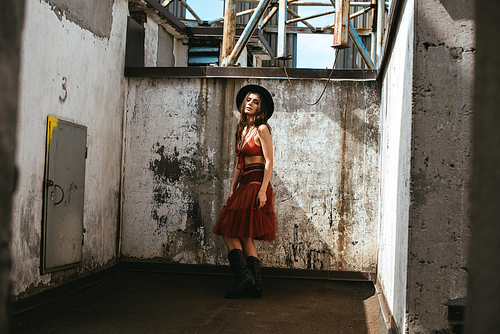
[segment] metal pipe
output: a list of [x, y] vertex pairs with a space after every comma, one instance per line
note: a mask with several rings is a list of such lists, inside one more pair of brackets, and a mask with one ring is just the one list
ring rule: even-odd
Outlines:
[[368, 52], [364, 46], [364, 45], [356, 31], [353, 25], [349, 22], [349, 34], [354, 44], [360, 53], [365, 62], [370, 69], [375, 69], [376, 67]]
[[348, 36], [349, 30], [349, 18], [350, 0], [335, 0], [335, 6], [336, 12], [335, 19], [334, 32], [333, 47], [341, 49], [349, 47], [349, 40]]
[[354, 13], [350, 15], [349, 20], [353, 19], [354, 18], [362, 15], [366, 13], [372, 9], [373, 8], [368, 7], [367, 8], [360, 10], [359, 11]]
[[325, 26], [321, 28], [321, 31], [325, 31], [332, 28], [333, 26], [334, 28], [335, 23], [332, 23], [332, 24]]
[[164, 7], [166, 7], [174, 0], [164, 0], [161, 5]]
[[222, 51], [221, 60], [225, 59], [231, 53], [234, 48], [235, 42], [236, 16], [236, 8], [237, 0], [225, 0], [224, 19], [223, 36]]
[[[306, 21], [303, 21], [303, 24], [307, 26], [312, 32], [315, 32], [317, 29]], [[300, 16], [292, 10], [289, 8], [287, 8], [287, 12], [296, 18], [300, 18]]]
[[[238, 17], [242, 16], [247, 15], [255, 11], [255, 8], [252, 8], [250, 9], [236, 13], [236, 17]], [[208, 22], [209, 25], [222, 21], [224, 21], [224, 17], [223, 17], [209, 21]]]
[[383, 30], [385, 26], [384, 20], [385, 14], [385, 1], [381, 0], [377, 0], [377, 37], [376, 35], [377, 40], [376, 63], [380, 64], [382, 48], [382, 42]]
[[278, 37], [277, 56], [274, 58], [281, 59], [286, 59], [285, 51], [286, 53], [286, 40], [287, 36], [286, 31], [286, 18], [287, 0], [279, 0], [279, 4], [278, 25]]
[[371, 44], [370, 55], [372, 59], [376, 61], [376, 30], [375, 32], [376, 26], [376, 9], [377, 3], [376, 5], [377, 0], [371, 0], [371, 8], [373, 11], [371, 17], [371, 27], [372, 27], [370, 35], [371, 37]]
[[315, 18], [335, 13], [335, 9], [316, 14], [310, 15], [311, 16], [301, 17], [297, 18], [286, 21], [286, 24], [289, 24], [294, 23], [299, 21], [303, 21], [309, 19]]
[[[288, 0], [288, 4], [290, 5], [307, 6], [329, 6], [331, 5], [326, 2], [314, 2], [304, 1], [292, 0]], [[369, 6], [372, 4], [369, 2], [351, 2], [351, 6]], [[251, 2], [259, 2], [259, 0], [246, 0], [244, 1]], [[334, 6], [334, 0], [329, 0], [331, 1], [333, 6]]]
[[[330, 29], [320, 30], [323, 28], [319, 28], [314, 32], [312, 32], [309, 28], [305, 27], [293, 27], [287, 26], [287, 33], [314, 34], [322, 33], [325, 34], [332, 34], [334, 33], [333, 29], [329, 28]], [[371, 29], [367, 28], [366, 29], [362, 28], [356, 28], [356, 31], [359, 36], [369, 36], [371, 31]], [[277, 27], [270, 27], [268, 26], [263, 28], [263, 32], [275, 33], [279, 32]]]
[[274, 6], [268, 14], [261, 22], [259, 25], [259, 29], [262, 29], [274, 15], [278, 9], [278, 7]]
[[271, 0], [261, 0], [257, 6], [255, 11], [246, 26], [243, 32], [235, 46], [230, 56], [223, 60], [222, 66], [233, 66], [236, 62], [241, 54], [248, 41], [250, 37], [256, 29], [258, 23], [263, 15], [269, 4]]
[[202, 24], [203, 22], [200, 18], [190, 6], [183, 0], [179, 0], [184, 7], [190, 12], [199, 24]]
[[[302, 1], [298, 1], [293, 3], [294, 6], [330, 6], [332, 5], [327, 2], [312, 2]], [[371, 3], [369, 2], [351, 2], [350, 6], [371, 6]]]

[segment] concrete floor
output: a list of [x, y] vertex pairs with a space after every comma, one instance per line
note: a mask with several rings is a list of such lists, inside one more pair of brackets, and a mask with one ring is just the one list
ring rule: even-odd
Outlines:
[[387, 333], [376, 293], [372, 283], [297, 279], [264, 278], [264, 293], [261, 299], [248, 298], [233, 300], [224, 299], [223, 295], [232, 285], [234, 279], [230, 276], [179, 274], [123, 271], [96, 284], [44, 305], [15, 315], [13, 321], [13, 333], [155, 333], [351, 333], [356, 334], [367, 333], [374, 334]]

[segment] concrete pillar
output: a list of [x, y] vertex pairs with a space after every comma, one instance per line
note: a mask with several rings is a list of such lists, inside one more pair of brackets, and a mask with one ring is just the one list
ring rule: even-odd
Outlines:
[[406, 320], [408, 333], [444, 333], [449, 331], [448, 305], [467, 296], [467, 258], [470, 238], [469, 203], [469, 185], [471, 174], [473, 95], [475, 51], [473, 5], [470, 1], [415, 0], [415, 22], [412, 105], [411, 174], [411, 202], [409, 214], [409, 223]]
[[10, 273], [11, 259], [9, 249], [11, 233], [11, 220], [12, 198], [16, 183], [16, 170], [14, 162], [14, 156], [16, 144], [16, 132], [18, 96], [20, 43], [24, 14], [24, 0], [7, 0], [0, 3], [0, 76], [3, 80], [0, 80], [0, 154], [0, 333], [9, 333], [9, 321]]
[[500, 212], [500, 130], [500, 114], [497, 109], [500, 104], [500, 59], [498, 55], [500, 51], [500, 27], [498, 23], [498, 14], [500, 10], [500, 3], [496, 0], [476, 0], [476, 46], [477, 54], [474, 105], [472, 179], [470, 183], [471, 193], [471, 241], [469, 266], [469, 293], [466, 329], [466, 333], [496, 333], [500, 327], [500, 281], [497, 277], [500, 273], [500, 226], [499, 222]]

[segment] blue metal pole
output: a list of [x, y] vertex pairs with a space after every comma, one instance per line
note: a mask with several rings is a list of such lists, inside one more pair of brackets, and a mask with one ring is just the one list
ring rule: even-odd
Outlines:
[[356, 31], [351, 22], [349, 22], [349, 34], [354, 44], [360, 53], [366, 63], [370, 69], [375, 69], [376, 67], [374, 63], [364, 45]]

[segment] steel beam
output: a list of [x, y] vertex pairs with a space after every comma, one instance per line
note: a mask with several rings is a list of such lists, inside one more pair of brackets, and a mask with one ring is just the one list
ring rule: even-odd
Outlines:
[[350, 0], [335, 0], [335, 5], [336, 13], [335, 18], [333, 47], [339, 49], [349, 48], [349, 38], [348, 40], [349, 32], [349, 16]]
[[[317, 29], [315, 32], [311, 32], [309, 28], [305, 27], [292, 27], [288, 26], [287, 29], [287, 33], [314, 34], [329, 34], [333, 35], [334, 32], [332, 28], [328, 28], [324, 30], [320, 30], [324, 28]], [[371, 29], [366, 28], [357, 28], [356, 31], [359, 36], [369, 36], [371, 32]], [[264, 27], [263, 32], [277, 33], [278, 31], [277, 27]]]
[[335, 9], [327, 11], [320, 13], [314, 14], [309, 16], [296, 18], [286, 21], [286, 24], [289, 24], [310, 19], [319, 17], [335, 13]]
[[164, 7], [166, 7], [174, 0], [164, 0], [161, 5]]
[[274, 15], [278, 9], [277, 5], [276, 7], [275, 5], [268, 14], [261, 22], [259, 25], [259, 29], [262, 29]]
[[[303, 21], [303, 24], [307, 26], [311, 31], [311, 32], [315, 32], [317, 29], [306, 21]], [[296, 18], [300, 18], [300, 16], [292, 10], [289, 7], [287, 10], [288, 13]]]
[[202, 24], [204, 22], [201, 19], [189, 5], [183, 0], [179, 0], [184, 7], [191, 13], [198, 23], [198, 24]]
[[234, 48], [235, 44], [236, 15], [236, 10], [237, 0], [225, 0], [224, 18], [223, 39], [221, 60], [225, 59], [229, 55], [230, 55]]
[[354, 44], [360, 53], [365, 62], [370, 69], [376, 69], [376, 67], [374, 63], [364, 45], [352, 24], [349, 21], [349, 34]]
[[[255, 8], [252, 8], [247, 10], [239, 12], [236, 13], [236, 17], [238, 17], [250, 14], [254, 12], [255, 10]], [[208, 22], [209, 25], [223, 21], [224, 21], [225, 18], [223, 17], [220, 18], [219, 18], [209, 21]]]
[[382, 40], [383, 32], [385, 25], [385, 1], [381, 0], [377, 0], [377, 32], [376, 37], [377, 41], [376, 62], [378, 64], [380, 64], [383, 41]]
[[223, 60], [221, 66], [234, 66], [244, 48], [245, 48], [251, 35], [252, 35], [256, 28], [258, 23], [265, 12], [271, 0], [261, 0], [257, 6], [252, 16], [246, 26], [243, 32], [230, 55]]
[[278, 37], [277, 56], [274, 58], [283, 60], [287, 59], [286, 50], [286, 40], [287, 36], [286, 29], [286, 24], [287, 4], [287, 0], [279, 0], [278, 26]]

